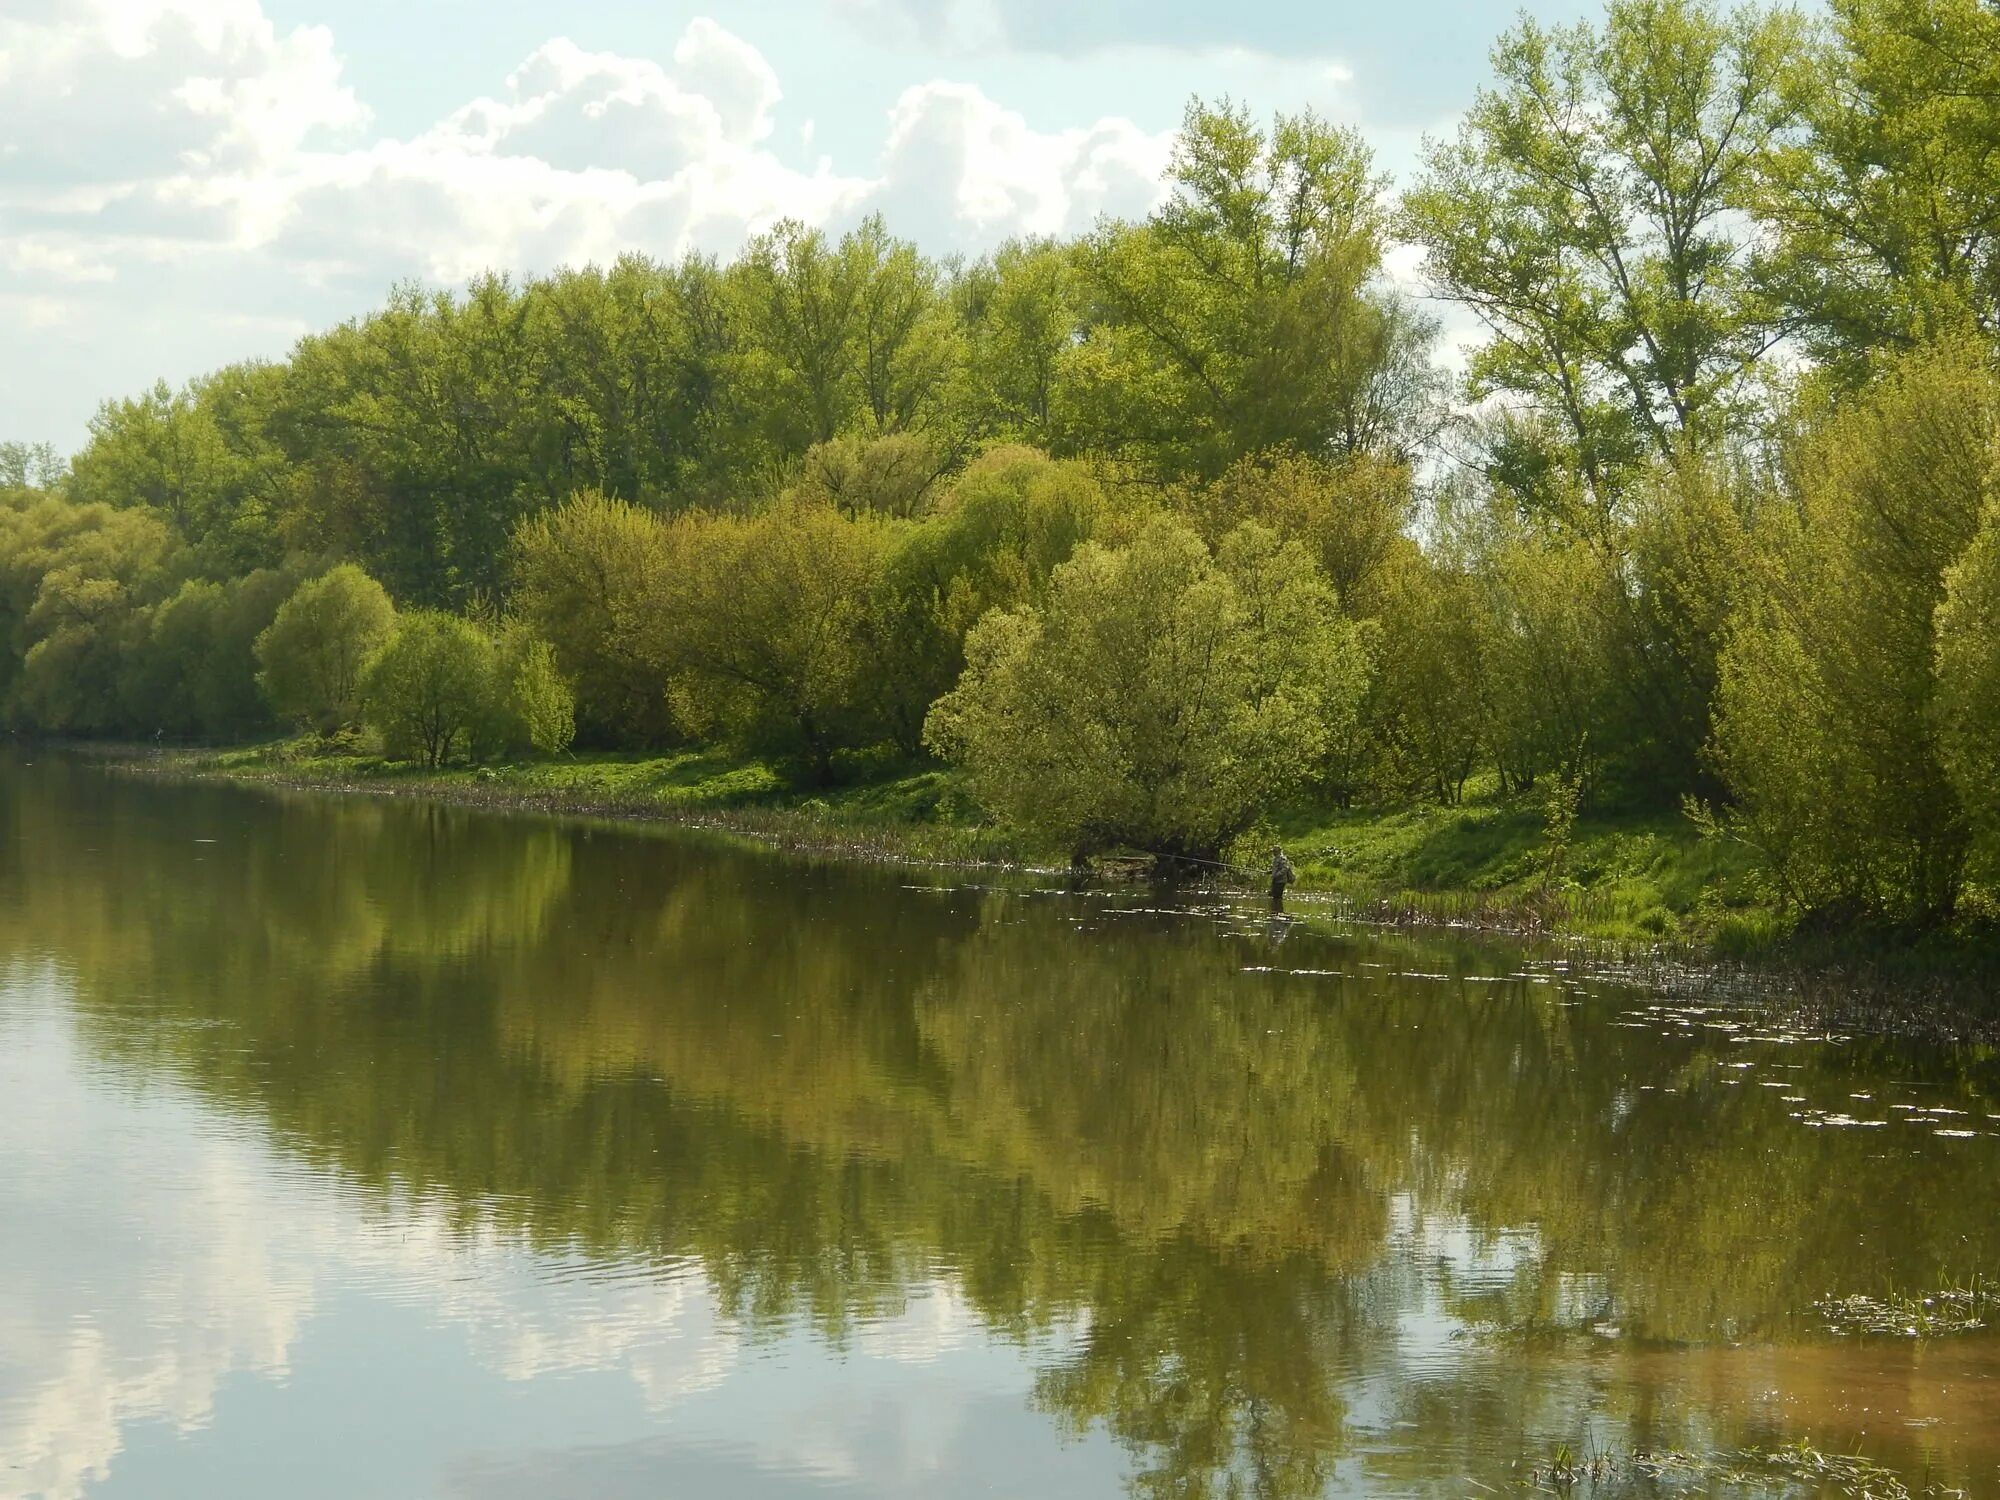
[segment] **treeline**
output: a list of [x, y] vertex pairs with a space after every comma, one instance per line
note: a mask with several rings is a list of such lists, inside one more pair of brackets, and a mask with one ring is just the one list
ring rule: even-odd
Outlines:
[[[1995, 353], [2000, 297], [2000, 15], [1976, 0], [1837, 0], [1827, 21], [1678, 0], [1615, 0], [1597, 25], [1515, 27], [1494, 48], [1495, 78], [1397, 196], [1357, 137], [1304, 115], [1261, 129], [1239, 108], [1191, 106], [1160, 211], [1071, 241], [1015, 244], [975, 264], [933, 262], [873, 220], [841, 238], [783, 225], [729, 263], [627, 261], [517, 285], [491, 277], [459, 297], [400, 290], [380, 313], [302, 342], [290, 357], [104, 407], [65, 479], [30, 485], [25, 449], [0, 516], [1, 691], [14, 722], [63, 733], [251, 734], [284, 718], [366, 721], [428, 760], [561, 743], [567, 705], [590, 746], [725, 742], [790, 756], [819, 779], [868, 754], [944, 755], [981, 805], [1059, 845], [1209, 855], [1288, 798], [1457, 800], [1473, 784], [1576, 800], [1676, 803], [1758, 850], [1775, 894], [1798, 909], [1943, 921], [1994, 875], [2000, 673]], [[363, 645], [361, 679], [394, 637], [424, 632], [432, 686], [459, 669], [463, 725], [443, 742], [394, 725], [386, 671], [342, 705], [301, 714], [260, 645], [293, 590], [344, 564], [382, 585], [410, 623]], [[1383, 277], [1386, 245], [1420, 245], [1431, 285], [1485, 324], [1460, 390], [1439, 375], [1433, 321]]]

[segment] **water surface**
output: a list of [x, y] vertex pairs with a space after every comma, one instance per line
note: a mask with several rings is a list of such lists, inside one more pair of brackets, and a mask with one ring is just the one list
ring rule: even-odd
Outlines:
[[[802, 862], [689, 836], [497, 818], [385, 799], [306, 797], [125, 779], [55, 757], [0, 762], [0, 1497], [389, 1497], [1470, 1495], [1514, 1491], [1552, 1451], [1728, 1454], [1804, 1441], [1979, 1494], [2000, 1490], [2000, 1341], [1985, 1333], [1925, 1341], [1834, 1335], [1814, 1300], [1928, 1287], [2000, 1268], [2000, 1064], [1985, 1050], [1810, 1032], [1763, 1008], [1620, 983], [1546, 953], [1339, 931], [1220, 904], [1164, 911], [1141, 896]], [[1598, 1492], [1666, 1493], [1627, 1473]]]

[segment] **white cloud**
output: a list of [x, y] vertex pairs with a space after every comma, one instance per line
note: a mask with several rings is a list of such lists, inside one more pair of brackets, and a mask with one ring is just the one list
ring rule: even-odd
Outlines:
[[873, 195], [893, 225], [930, 242], [950, 240], [965, 248], [978, 248], [1014, 234], [1073, 234], [1087, 229], [1099, 215], [1139, 216], [1156, 204], [1172, 142], [1172, 132], [1148, 134], [1126, 120], [1104, 120], [1086, 128], [1050, 133], [1034, 131], [1022, 115], [997, 104], [972, 85], [933, 82], [906, 90], [892, 112], [882, 178]]
[[208, 174], [261, 169], [282, 161], [321, 132], [350, 130], [364, 124], [368, 114], [340, 79], [331, 34], [323, 28], [303, 27], [281, 36], [255, 0], [40, 0], [32, 7], [11, 6], [0, 22], [0, 93], [7, 101], [0, 128], [0, 205], [19, 207], [91, 186], [117, 188], [187, 172]]
[[710, 18], [689, 23], [665, 60], [592, 51], [559, 37], [535, 49], [496, 89], [409, 136], [368, 138], [369, 110], [342, 76], [333, 34], [315, 26], [280, 32], [256, 0], [7, 0], [0, 45], [0, 221], [6, 224], [0, 342], [29, 336], [46, 349], [50, 307], [62, 306], [62, 348], [48, 351], [58, 378], [0, 387], [0, 434], [75, 441], [94, 402], [163, 375], [180, 380], [216, 362], [218, 328], [261, 328], [265, 342], [226, 350], [224, 358], [280, 354], [294, 331], [364, 311], [401, 277], [456, 284], [485, 269], [532, 272], [636, 250], [670, 258], [692, 249], [726, 256], [783, 216], [839, 229], [876, 208], [933, 252], [982, 250], [1016, 234], [1077, 233], [1103, 214], [1140, 214], [1155, 201], [1170, 138], [1113, 117], [1070, 130], [1040, 131], [972, 85], [939, 80], [908, 88], [885, 114], [880, 158], [842, 165], [811, 156], [809, 122], [779, 132], [780, 78], [757, 48]]

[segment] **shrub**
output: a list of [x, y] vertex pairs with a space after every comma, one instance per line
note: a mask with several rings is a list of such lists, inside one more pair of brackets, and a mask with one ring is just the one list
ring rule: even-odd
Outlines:
[[360, 710], [360, 689], [364, 667], [388, 638], [396, 623], [396, 611], [383, 587], [356, 565], [344, 564], [299, 586], [256, 640], [255, 650], [260, 669], [259, 681], [276, 712], [304, 724], [328, 731], [357, 721]]
[[1366, 670], [1354, 627], [1337, 613], [1332, 591], [1304, 549], [1248, 524], [1226, 536], [1214, 556], [1184, 523], [1157, 516], [1119, 551], [1088, 542], [1054, 574], [1047, 605], [991, 613], [971, 632], [966, 675], [931, 711], [928, 742], [962, 767], [980, 803], [1010, 823], [1079, 854], [1122, 845], [1186, 859], [1210, 860], [1275, 800], [1300, 784], [1320, 761], [1330, 732], [1358, 712]]

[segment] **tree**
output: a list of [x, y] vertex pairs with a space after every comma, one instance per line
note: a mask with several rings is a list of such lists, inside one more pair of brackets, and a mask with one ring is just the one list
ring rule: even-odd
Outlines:
[[459, 617], [428, 609], [402, 613], [386, 643], [369, 660], [361, 682], [361, 696], [367, 723], [381, 735], [385, 747], [393, 757], [416, 760], [430, 769], [445, 765], [457, 752], [471, 750], [479, 733], [494, 722], [494, 644], [476, 625]]
[[259, 687], [254, 645], [292, 591], [290, 578], [265, 569], [223, 584], [192, 578], [150, 612], [146, 640], [135, 648], [127, 665], [124, 693], [135, 725], [216, 739], [260, 729], [270, 724], [270, 708]]
[[939, 414], [957, 358], [955, 334], [936, 268], [906, 242], [892, 239], [878, 216], [871, 216], [833, 245], [822, 232], [788, 220], [753, 242], [728, 277], [741, 334], [741, 379], [764, 398], [758, 404], [770, 440], [781, 456], [793, 458], [854, 428], [878, 434], [924, 429]]
[[813, 446], [804, 457], [796, 490], [801, 498], [829, 505], [851, 516], [867, 513], [909, 520], [926, 506], [948, 466], [936, 446], [925, 438], [909, 433], [896, 433], [871, 439], [850, 434]]
[[1366, 614], [1369, 606], [1362, 601], [1376, 575], [1411, 546], [1406, 532], [1415, 512], [1409, 467], [1392, 459], [1357, 452], [1332, 461], [1281, 451], [1246, 456], [1211, 484], [1193, 489], [1182, 505], [1211, 545], [1247, 519], [1257, 521], [1307, 546], [1350, 614]]
[[1076, 247], [1053, 241], [1013, 241], [967, 271], [956, 286], [960, 318], [966, 329], [970, 422], [978, 434], [1027, 443], [1051, 451], [1066, 451], [1069, 362], [1079, 328], [1082, 289]]
[[62, 482], [68, 471], [68, 464], [54, 446], [45, 442], [32, 444], [18, 441], [0, 442], [0, 490], [52, 489]]
[[2000, 871], [2000, 486], [1986, 504], [1976, 537], [1946, 576], [1945, 596], [1937, 621], [1937, 692], [1935, 702], [1940, 754], [1960, 803], [1967, 811], [1986, 869]]
[[1484, 733], [1505, 786], [1528, 788], [1545, 772], [1556, 772], [1586, 792], [1610, 744], [1615, 721], [1616, 672], [1608, 626], [1615, 622], [1615, 580], [1608, 576], [1599, 553], [1574, 539], [1523, 528], [1511, 532], [1482, 559], [1477, 579], [1486, 629], [1479, 650], [1480, 679], [1475, 693], [1485, 722]]
[[1366, 711], [1396, 790], [1423, 793], [1444, 804], [1456, 804], [1488, 743], [1489, 715], [1485, 700], [1487, 623], [1482, 614], [1480, 594], [1469, 572], [1452, 562], [1415, 555], [1386, 570], [1377, 586], [1380, 643], [1376, 676]]
[[864, 628], [893, 523], [874, 518], [846, 519], [829, 507], [790, 501], [750, 518], [694, 515], [675, 523], [676, 566], [657, 581], [662, 654], [677, 719], [690, 729], [800, 758], [814, 782], [827, 780], [836, 750], [877, 739], [862, 683], [871, 668]]
[[1769, 150], [1759, 172], [1753, 207], [1773, 240], [1757, 267], [1764, 286], [1796, 318], [1814, 355], [1859, 381], [1871, 351], [2000, 329], [2000, 60], [2000, 12], [1979, 0], [1833, 0], [1833, 31], [1801, 62], [1804, 131]]
[[1804, 40], [1800, 18], [1790, 11], [1719, 12], [1703, 0], [1611, 0], [1602, 25], [1550, 29], [1525, 18], [1492, 51], [1496, 85], [1480, 91], [1453, 139], [1426, 143], [1423, 172], [1402, 203], [1402, 231], [1425, 248], [1425, 270], [1440, 294], [1471, 308], [1490, 334], [1470, 360], [1471, 393], [1514, 398], [1544, 417], [1598, 512], [1608, 516], [1642, 457], [1675, 462], [1686, 440], [1712, 440], [1784, 325], [1758, 298], [1741, 221], [1763, 159], [1793, 120], [1792, 65]]
[[278, 610], [269, 627], [256, 638], [255, 651], [261, 669], [259, 680], [274, 709], [283, 717], [328, 731], [358, 720], [363, 667], [390, 636], [397, 614], [385, 590], [356, 565], [344, 564], [302, 584]]
[[979, 801], [1007, 822], [1080, 852], [1129, 845], [1171, 858], [1212, 860], [1272, 802], [1300, 784], [1325, 746], [1329, 725], [1356, 712], [1363, 687], [1361, 658], [1352, 626], [1338, 616], [1331, 593], [1304, 549], [1254, 525], [1233, 531], [1214, 555], [1185, 524], [1157, 516], [1123, 549], [1087, 543], [1054, 573], [1046, 606], [992, 612], [971, 632], [965, 677], [932, 709], [926, 739], [962, 769]]
[[1080, 464], [1051, 459], [1031, 449], [1010, 446], [992, 449], [969, 466], [918, 525], [895, 533], [865, 622], [872, 668], [865, 678], [879, 723], [898, 747], [913, 756], [921, 750], [924, 722], [933, 702], [957, 682], [965, 667], [965, 636], [987, 611], [1042, 601], [1051, 575], [1100, 524], [1108, 505], [1101, 486]]
[[[1980, 557], [1959, 577], [1960, 603], [1944, 613], [1953, 631], [1940, 643], [1940, 605], [1947, 601], [1947, 576], [1973, 541], [1994, 475], [1994, 441], [2000, 434], [2000, 386], [1977, 347], [1949, 345], [1895, 360], [1865, 395], [1820, 423], [1801, 452], [1798, 510], [1773, 516], [1765, 542], [1767, 583], [1745, 608], [1721, 656], [1714, 754], [1734, 803], [1733, 820], [1794, 905], [1805, 909], [1842, 908], [1922, 925], [1951, 917], [1961, 891], [1969, 838], [1966, 808], [1949, 774], [1940, 734], [1940, 652], [1959, 688], [1978, 679], [1977, 653], [1964, 651], [1976, 616]], [[1946, 698], [1944, 723], [1962, 724], [1963, 699]]]
[[657, 516], [627, 502], [585, 490], [557, 509], [525, 521], [513, 539], [511, 607], [535, 634], [552, 646], [558, 671], [573, 684], [580, 732], [593, 744], [642, 746], [665, 742], [674, 732], [665, 697], [666, 673], [650, 607], [660, 579], [676, 565], [667, 526]]
[[184, 541], [196, 538], [214, 522], [231, 485], [233, 462], [223, 437], [193, 387], [174, 394], [163, 380], [136, 399], [105, 403], [90, 423], [91, 441], [74, 461], [72, 479], [78, 495], [122, 507], [142, 505], [158, 512]]
[[517, 622], [503, 626], [494, 640], [488, 710], [474, 750], [482, 756], [533, 753], [551, 757], [567, 749], [575, 737], [574, 699], [569, 685], [561, 675], [553, 648]]
[[1379, 268], [1384, 215], [1370, 153], [1356, 133], [1327, 125], [1309, 113], [1278, 119], [1268, 134], [1253, 126], [1247, 111], [1190, 104], [1171, 167], [1174, 195], [1147, 223], [1105, 225], [1083, 252], [1085, 294], [1081, 342], [1062, 365], [1073, 379], [1077, 442], [1135, 460], [1153, 477], [1217, 476], [1245, 454], [1287, 446], [1323, 458], [1359, 450], [1394, 451], [1413, 414], [1381, 398], [1410, 384], [1402, 376], [1428, 369], [1429, 327], [1369, 284]]

